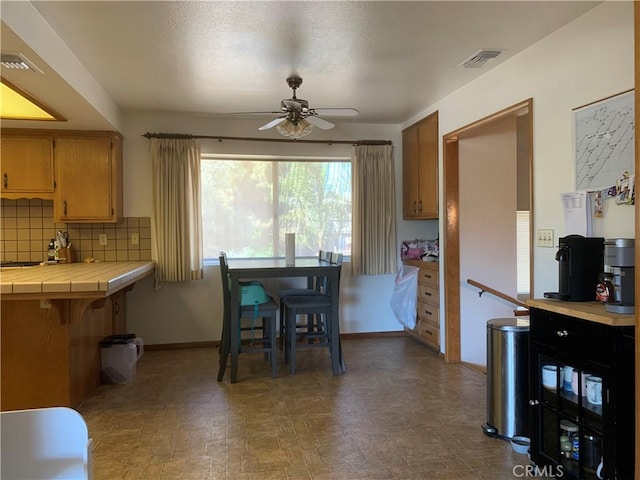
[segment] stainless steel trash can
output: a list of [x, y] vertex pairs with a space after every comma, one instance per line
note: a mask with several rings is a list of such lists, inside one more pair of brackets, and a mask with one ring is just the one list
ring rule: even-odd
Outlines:
[[529, 319], [507, 318], [497, 318], [487, 321], [487, 423], [483, 425], [483, 431], [488, 435], [511, 440], [515, 435], [529, 437], [529, 352]]

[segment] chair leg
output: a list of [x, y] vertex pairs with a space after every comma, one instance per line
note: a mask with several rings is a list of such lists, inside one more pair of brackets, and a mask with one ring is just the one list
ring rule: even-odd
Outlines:
[[[267, 326], [267, 322], [269, 322], [269, 329], [274, 320], [273, 316], [269, 316], [271, 317], [262, 317], [262, 334], [263, 346], [266, 345], [266, 340], [271, 340], [270, 331], [268, 333], [266, 328]], [[264, 356], [264, 361], [269, 360], [270, 356], [269, 358], [270, 353], [265, 351]]]
[[280, 345], [282, 350], [285, 350], [286, 338], [286, 327], [285, 308], [281, 303], [279, 311], [280, 319]]
[[294, 375], [296, 370], [296, 363], [295, 365], [296, 357], [296, 320], [297, 316], [295, 310], [291, 308], [287, 308], [286, 316], [287, 320], [287, 331], [289, 338], [288, 344], [289, 348], [289, 353], [290, 375]]
[[277, 377], [277, 362], [276, 364], [277, 356], [277, 340], [276, 336], [277, 330], [276, 326], [277, 320], [277, 316], [274, 311], [272, 315], [269, 319], [269, 323], [270, 337], [269, 339], [270, 343], [270, 357], [272, 372], [272, 377], [275, 378]]
[[229, 338], [227, 330], [223, 323], [223, 327], [219, 349], [219, 368], [217, 378], [218, 383], [223, 380], [228, 358], [230, 351]]

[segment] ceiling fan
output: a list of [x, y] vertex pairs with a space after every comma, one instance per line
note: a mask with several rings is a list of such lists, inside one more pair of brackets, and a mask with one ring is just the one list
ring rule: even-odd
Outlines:
[[359, 114], [358, 110], [351, 108], [309, 108], [309, 101], [296, 97], [296, 91], [302, 83], [302, 78], [296, 75], [292, 75], [286, 79], [287, 84], [293, 91], [292, 98], [280, 100], [280, 111], [264, 112], [239, 112], [234, 114], [275, 114], [280, 116], [259, 127], [259, 130], [266, 130], [275, 127], [281, 135], [297, 138], [306, 135], [311, 132], [314, 126], [323, 129], [330, 129], [334, 127], [334, 124], [319, 117], [319, 115], [334, 116], [355, 116]]

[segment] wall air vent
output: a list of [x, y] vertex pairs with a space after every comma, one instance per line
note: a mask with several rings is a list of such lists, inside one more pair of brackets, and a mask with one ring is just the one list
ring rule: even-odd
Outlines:
[[41, 70], [22, 54], [18, 54], [2, 53], [0, 56], [0, 65], [6, 68], [14, 70], [28, 70], [43, 74], [43, 71]]
[[480, 68], [487, 62], [494, 59], [503, 52], [499, 50], [490, 50], [480, 49], [457, 65], [458, 67], [467, 68]]

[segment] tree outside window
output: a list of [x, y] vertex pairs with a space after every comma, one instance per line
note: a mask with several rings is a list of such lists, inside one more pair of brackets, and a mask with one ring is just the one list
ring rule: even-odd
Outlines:
[[296, 233], [296, 256], [316, 256], [319, 250], [337, 251], [349, 255], [351, 244], [351, 164], [344, 161], [301, 161], [209, 159], [205, 157], [201, 163], [203, 238], [204, 258], [217, 258], [219, 251], [225, 251], [230, 258], [284, 257], [286, 233]]

